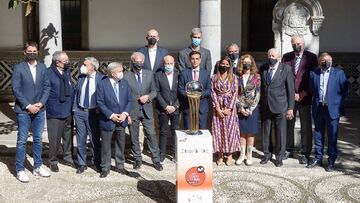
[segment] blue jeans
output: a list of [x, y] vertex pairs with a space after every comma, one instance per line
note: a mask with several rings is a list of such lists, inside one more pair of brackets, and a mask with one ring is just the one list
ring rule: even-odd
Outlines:
[[32, 128], [33, 144], [32, 151], [33, 149], [34, 168], [36, 169], [42, 165], [42, 134], [44, 129], [45, 119], [45, 111], [43, 111], [35, 115], [23, 114], [21, 113], [17, 114], [18, 126], [18, 131], [16, 147], [16, 171], [18, 172], [24, 170], [24, 163], [26, 156], [26, 147], [29, 129]]

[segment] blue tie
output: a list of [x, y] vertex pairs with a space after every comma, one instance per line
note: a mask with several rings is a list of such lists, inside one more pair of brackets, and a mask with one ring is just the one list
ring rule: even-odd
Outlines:
[[141, 83], [142, 84], [140, 72], [138, 72], [137, 74], [136, 72], [137, 78], [137, 80], [140, 87], [141, 87]]
[[83, 104], [84, 108], [88, 108], [90, 107], [89, 98], [89, 79], [91, 78], [87, 77], [87, 81], [85, 89], [84, 103]]
[[116, 98], [119, 103], [119, 98], [118, 85], [116, 84], [119, 84], [115, 82], [114, 84], [114, 88], [113, 86], [114, 90], [116, 97]]
[[269, 68], [268, 75], [267, 77], [268, 81], [267, 80], [268, 84], [270, 84], [272, 79], [273, 69], [271, 68]]

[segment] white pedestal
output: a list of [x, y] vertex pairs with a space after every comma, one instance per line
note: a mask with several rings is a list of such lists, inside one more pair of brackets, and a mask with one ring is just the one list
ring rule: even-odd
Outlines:
[[186, 202], [207, 203], [213, 202], [212, 181], [212, 175], [213, 171], [212, 166], [212, 151], [213, 147], [212, 142], [212, 136], [208, 130], [201, 130], [202, 134], [200, 135], [188, 135], [183, 131], [176, 131], [176, 147], [177, 169], [177, 202], [180, 203]]

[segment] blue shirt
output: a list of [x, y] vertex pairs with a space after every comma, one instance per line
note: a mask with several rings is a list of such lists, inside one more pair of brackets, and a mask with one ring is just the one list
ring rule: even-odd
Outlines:
[[327, 103], [327, 88], [329, 76], [331, 68], [331, 67], [325, 71], [323, 70], [321, 70], [320, 79], [320, 89], [319, 93], [320, 97], [320, 102], [325, 103]]

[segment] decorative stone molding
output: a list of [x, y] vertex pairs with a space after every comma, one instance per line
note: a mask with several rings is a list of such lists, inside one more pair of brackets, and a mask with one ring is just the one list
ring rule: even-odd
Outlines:
[[321, 26], [325, 18], [323, 14], [322, 8], [320, 4], [317, 0], [279, 0], [276, 4], [273, 10], [273, 29], [275, 40], [275, 48], [279, 49], [282, 54], [291, 51], [291, 47], [290, 40], [292, 36], [298, 35], [303, 37], [305, 41], [306, 48], [318, 55], [319, 47], [319, 35], [321, 28]]

